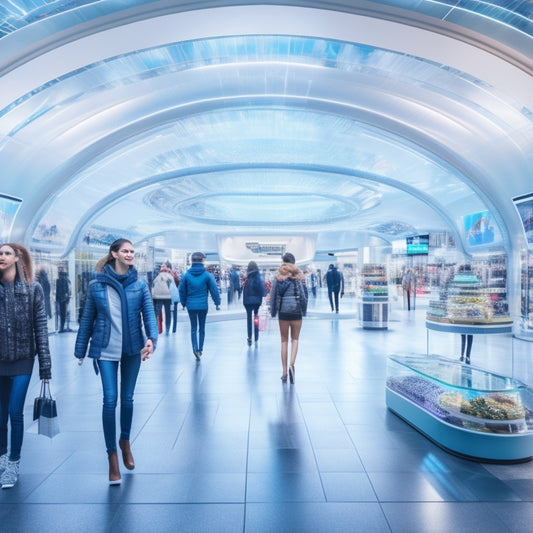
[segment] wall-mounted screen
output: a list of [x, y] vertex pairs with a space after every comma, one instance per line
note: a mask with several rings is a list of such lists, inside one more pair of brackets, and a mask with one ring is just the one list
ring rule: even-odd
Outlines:
[[14, 219], [22, 201], [21, 199], [5, 195], [0, 193], [0, 238], [1, 242], [6, 242], [9, 238]]
[[230, 237], [224, 236], [218, 236], [218, 254], [221, 261], [238, 265], [245, 265], [252, 260], [262, 265], [279, 265], [283, 254], [288, 251], [294, 254], [297, 263], [304, 263], [312, 261], [315, 255], [316, 247], [316, 238], [315, 234], [299, 235], [271, 235], [258, 234], [254, 235], [235, 235]]
[[463, 224], [466, 242], [471, 246], [486, 244], [494, 242], [495, 236], [494, 225], [491, 214], [488, 210], [463, 216]]
[[407, 255], [424, 255], [428, 254], [429, 250], [429, 233], [424, 235], [420, 235], [408, 237], [406, 239], [406, 251]]
[[518, 211], [523, 227], [529, 247], [533, 247], [533, 193], [514, 198], [513, 201]]

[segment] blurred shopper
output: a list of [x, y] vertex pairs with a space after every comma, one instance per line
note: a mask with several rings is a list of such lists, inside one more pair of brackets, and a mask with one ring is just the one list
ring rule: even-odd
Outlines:
[[179, 283], [180, 281], [179, 272], [172, 269], [172, 265], [168, 262], [166, 262], [166, 266], [168, 267], [169, 271], [173, 278], [174, 283], [170, 285], [170, 289], [172, 309], [172, 333], [176, 333], [178, 316], [179, 292]]
[[165, 331], [167, 335], [169, 334], [171, 322], [171, 304], [172, 300], [171, 293], [171, 285], [176, 283], [170, 269], [166, 264], [161, 264], [160, 271], [153, 281], [151, 293], [156, 317], [163, 311], [165, 316]]
[[135, 465], [130, 445], [130, 435], [133, 413], [133, 397], [141, 362], [149, 358], [155, 349], [158, 336], [157, 322], [149, 289], [144, 280], [138, 279], [137, 270], [133, 267], [134, 247], [128, 239], [118, 239], [111, 244], [108, 254], [96, 264], [96, 279], [91, 281], [75, 344], [75, 356], [82, 362], [89, 346], [88, 356], [93, 358], [96, 373], [100, 372], [103, 390], [103, 403], [102, 414], [103, 428], [109, 463], [109, 484], [114, 485], [120, 484], [121, 478], [117, 454], [116, 429], [116, 409], [118, 398], [118, 373], [120, 368], [120, 435], [119, 442], [125, 467], [132, 471]]
[[[71, 283], [66, 270], [64, 266], [58, 266], [58, 277], [56, 281], [56, 292], [55, 296], [56, 300], [56, 307], [59, 314], [59, 332], [71, 331], [69, 325], [69, 320], [67, 320], [69, 309], [69, 304], [71, 296]], [[66, 324], [68, 328], [64, 328]]]
[[253, 327], [255, 343], [259, 338], [259, 319], [258, 312], [266, 293], [265, 283], [260, 273], [256, 262], [250, 261], [247, 267], [247, 274], [244, 282], [243, 293], [243, 304], [246, 310], [247, 316], [247, 342], [249, 346], [252, 344], [252, 329]]
[[228, 274], [228, 296], [227, 294], [228, 307], [234, 302], [236, 302], [240, 294], [241, 286], [241, 282], [239, 273], [236, 266], [232, 266]]
[[414, 272], [411, 268], [407, 268], [404, 273], [402, 280], [402, 286], [404, 294], [406, 298], [408, 311], [411, 310], [411, 304], [413, 304], [413, 308], [414, 310], [415, 301], [417, 280]]
[[302, 324], [302, 319], [306, 314], [307, 308], [308, 294], [304, 275], [295, 264], [295, 256], [290, 253], [285, 253], [282, 258], [283, 262], [272, 282], [270, 294], [270, 309], [272, 318], [278, 315], [281, 340], [282, 381], [287, 382], [288, 349], [289, 333], [291, 340], [291, 347], [289, 373], [290, 383], [295, 383], [295, 364], [298, 348], [299, 336]]
[[[10, 243], [0, 246], [0, 432], [0, 483], [3, 489], [12, 488], [18, 481], [20, 457], [24, 431], [24, 405], [36, 354], [39, 362], [39, 378], [44, 381], [51, 379], [51, 359], [49, 349], [46, 311], [42, 285], [33, 281], [33, 272], [31, 258], [27, 249], [20, 244]], [[8, 455], [8, 419], [11, 426], [10, 451]]]
[[206, 256], [201, 252], [196, 252], [191, 255], [192, 265], [183, 276], [180, 282], [179, 289], [179, 295], [181, 304], [184, 309], [187, 308], [191, 327], [191, 341], [193, 352], [197, 361], [200, 361], [202, 355], [205, 337], [205, 324], [208, 311], [208, 294], [210, 294], [212, 299], [216, 306], [217, 311], [220, 310], [221, 299], [214, 276], [206, 270], [204, 263]]
[[45, 306], [46, 314], [48, 318], [52, 318], [51, 301], [51, 286], [47, 272], [45, 266], [41, 265], [38, 270], [35, 280], [40, 284], [43, 290]]
[[315, 271], [310, 271], [307, 278], [308, 287], [311, 291], [313, 298], [316, 298], [317, 294], [317, 286], [318, 284], [317, 275]]
[[339, 312], [339, 293], [341, 298], [344, 296], [344, 276], [337, 268], [334, 264], [330, 264], [328, 270], [326, 274], [326, 281], [328, 293], [329, 302], [331, 307], [331, 311]]

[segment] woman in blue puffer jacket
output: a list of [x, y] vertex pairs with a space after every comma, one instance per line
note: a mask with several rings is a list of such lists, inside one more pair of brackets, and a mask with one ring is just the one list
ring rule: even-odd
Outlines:
[[217, 310], [220, 310], [220, 306], [221, 300], [214, 276], [206, 270], [204, 265], [205, 255], [201, 252], [196, 252], [191, 255], [192, 264], [183, 277], [179, 286], [179, 291], [180, 301], [184, 309], [187, 308], [191, 326], [191, 340], [193, 352], [197, 361], [200, 361], [204, 345], [206, 316], [208, 312], [208, 294], [210, 293]]
[[[110, 247], [109, 253], [96, 266], [97, 277], [89, 285], [87, 297], [75, 345], [75, 355], [82, 363], [89, 345], [88, 356], [94, 359], [96, 373], [100, 372], [103, 388], [103, 427], [109, 462], [109, 483], [115, 485], [122, 481], [118, 464], [116, 437], [116, 408], [118, 396], [118, 370], [120, 365], [121, 384], [120, 399], [121, 403], [120, 414], [121, 433], [119, 442], [125, 467], [131, 470], [135, 467], [130, 445], [130, 435], [133, 412], [133, 396], [141, 361], [148, 359], [155, 349], [158, 335], [157, 323], [150, 292], [144, 280], [138, 279], [137, 272], [133, 265], [134, 251], [132, 243], [125, 239], [117, 239]], [[143, 322], [147, 340], [143, 333]]]

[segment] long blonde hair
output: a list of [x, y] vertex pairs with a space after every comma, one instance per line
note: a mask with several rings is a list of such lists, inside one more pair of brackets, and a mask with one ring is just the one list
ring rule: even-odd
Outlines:
[[115, 263], [115, 259], [112, 254], [112, 252], [118, 252], [123, 245], [123, 244], [128, 243], [133, 246], [133, 244], [130, 240], [123, 238], [119, 238], [113, 242], [110, 246], [108, 254], [98, 261], [95, 268], [96, 272], [101, 272], [107, 264], [111, 264], [114, 269]]
[[[31, 257], [30, 253], [26, 247], [18, 243], [4, 243], [0, 245], [1, 246], [9, 246], [14, 250], [15, 254], [19, 259], [15, 264], [18, 276], [22, 282], [27, 284], [33, 282], [33, 266]], [[0, 279], [2, 276], [0, 273]]]

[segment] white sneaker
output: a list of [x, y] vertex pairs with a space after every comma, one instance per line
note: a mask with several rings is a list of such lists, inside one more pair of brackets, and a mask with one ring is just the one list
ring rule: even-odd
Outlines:
[[8, 460], [8, 455], [7, 453], [0, 456], [0, 471], [3, 472], [6, 468]]
[[6, 467], [4, 471], [0, 477], [0, 484], [2, 487], [2, 489], [12, 488], [18, 480], [19, 470], [19, 465], [20, 461], [9, 461], [8, 459]]

